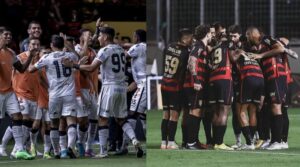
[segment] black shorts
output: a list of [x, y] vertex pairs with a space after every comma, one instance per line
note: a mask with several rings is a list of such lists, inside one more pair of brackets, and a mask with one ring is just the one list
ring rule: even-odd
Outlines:
[[233, 89], [232, 80], [214, 80], [216, 81], [209, 82], [209, 104], [213, 104], [217, 103], [227, 105], [231, 105], [233, 96]]
[[187, 104], [190, 110], [191, 109], [198, 109], [202, 107], [203, 105], [203, 89], [200, 91], [195, 91], [194, 88], [185, 88], [184, 91], [185, 96], [183, 97], [187, 98]]
[[285, 76], [281, 76], [279, 77], [265, 82], [266, 86], [265, 84], [266, 92], [266, 96], [269, 98], [267, 98], [271, 104], [283, 104], [285, 101], [286, 96], [287, 92], [287, 87], [286, 78]]
[[296, 86], [294, 82], [288, 84], [288, 88], [285, 101], [283, 105], [283, 107], [284, 107], [288, 108], [292, 101], [292, 95], [294, 90], [295, 92], [295, 86]]
[[174, 110], [179, 112], [180, 111], [182, 107], [182, 103], [181, 98], [182, 91], [167, 91], [161, 90], [162, 96], [163, 110], [166, 111]]
[[242, 104], [249, 103], [258, 103], [259, 105], [261, 98], [261, 96], [264, 96], [264, 79], [262, 78], [255, 77], [249, 76], [242, 80], [240, 86], [240, 91], [237, 101]]

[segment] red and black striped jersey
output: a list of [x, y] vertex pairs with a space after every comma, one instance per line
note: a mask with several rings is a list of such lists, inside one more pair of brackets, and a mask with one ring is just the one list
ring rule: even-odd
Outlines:
[[232, 71], [231, 66], [232, 66], [230, 61], [229, 54], [229, 50], [234, 50], [236, 49], [232, 41], [224, 41], [218, 47], [214, 48], [211, 53], [209, 59], [210, 68], [209, 81], [210, 82], [217, 80], [232, 80], [232, 74], [231, 76]]
[[184, 81], [185, 79], [185, 75], [187, 68], [188, 57], [190, 52], [188, 46], [185, 46], [179, 43], [172, 43], [166, 48], [164, 56], [164, 72], [162, 82], [162, 87], [161, 85], [162, 90], [171, 91], [176, 91], [180, 90], [183, 86]]
[[185, 86], [186, 85], [188, 81], [190, 83], [187, 85], [193, 86], [194, 83], [198, 83], [199, 84], [204, 85], [207, 80], [208, 73], [207, 66], [207, 51], [206, 47], [202, 41], [197, 41], [193, 46], [191, 52], [189, 56], [191, 57], [192, 56], [196, 58], [196, 63], [195, 70], [196, 74], [192, 74], [189, 70], [187, 73], [188, 76], [185, 78], [190, 80], [186, 80]]
[[[279, 54], [271, 57], [263, 58], [261, 61], [261, 65], [262, 69], [265, 79], [269, 80], [280, 77], [281, 76], [286, 76], [285, 68], [283, 63], [283, 59], [282, 58], [283, 54]], [[276, 40], [269, 36], [264, 36], [261, 41], [261, 44], [260, 53], [266, 52], [272, 49], [272, 46], [278, 42]]]
[[[287, 84], [289, 84], [293, 82], [293, 80], [290, 67], [288, 56], [285, 52], [282, 57], [285, 70], [287, 78]], [[289, 49], [289, 46], [287, 45], [283, 42], [279, 40], [280, 43], [284, 45], [285, 48]]]
[[241, 80], [245, 79], [245, 78], [250, 76], [254, 77], [263, 78], [263, 74], [260, 66], [257, 60], [251, 59], [248, 57], [247, 53], [243, 53], [238, 59], [236, 64], [240, 74], [240, 78]]

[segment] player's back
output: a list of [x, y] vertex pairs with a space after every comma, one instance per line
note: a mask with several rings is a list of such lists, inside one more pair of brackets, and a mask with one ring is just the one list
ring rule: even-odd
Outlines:
[[121, 85], [126, 84], [125, 79], [126, 79], [125, 72], [125, 63], [126, 63], [124, 50], [119, 45], [115, 44], [109, 44], [103, 48], [99, 50], [99, 51], [96, 58], [102, 62], [101, 69], [100, 68], [102, 83], [105, 84], [117, 84]]
[[73, 73], [72, 68], [63, 66], [61, 62], [62, 62], [62, 59], [67, 58], [68, 58], [74, 61], [77, 61], [77, 57], [72, 53], [64, 52], [60, 51], [56, 51], [44, 56], [39, 62], [38, 65], [45, 66], [46, 68], [46, 72], [49, 84], [49, 97], [57, 97], [73, 95], [75, 94], [75, 85]]
[[137, 82], [142, 79], [145, 79], [146, 77], [146, 43], [138, 43], [140, 44], [136, 44], [131, 47], [128, 52], [131, 57], [132, 57], [132, 71], [134, 79]]

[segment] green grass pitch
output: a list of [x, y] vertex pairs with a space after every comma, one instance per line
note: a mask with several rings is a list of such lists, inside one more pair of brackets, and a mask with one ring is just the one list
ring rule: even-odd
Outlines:
[[[137, 158], [135, 154], [134, 149], [135, 148], [131, 147], [129, 149], [129, 154], [124, 156], [118, 156], [110, 155], [114, 153], [109, 153], [109, 157], [108, 158], [100, 159], [86, 158], [68, 159], [53, 159], [47, 160], [40, 157], [37, 158], [33, 160], [21, 160], [11, 159], [8, 157], [0, 157], [0, 167], [145, 167], [146, 165], [146, 160], [145, 156], [142, 158]], [[42, 150], [42, 145], [37, 146], [41, 152]], [[7, 149], [7, 153], [10, 153], [11, 149]], [[94, 150], [95, 152], [99, 150], [100, 149], [96, 148]], [[13, 147], [9, 144], [9, 148]], [[143, 144], [143, 148], [145, 148], [145, 145]]]
[[[206, 150], [197, 151], [185, 150], [160, 150], [161, 135], [160, 126], [162, 115], [162, 110], [152, 110], [147, 113], [147, 167], [191, 167], [195, 166], [200, 167], [300, 167], [300, 108], [295, 109], [289, 109], [290, 127], [288, 144], [289, 142], [289, 149], [287, 150], [268, 151], [264, 150], [244, 151], [228, 151]], [[228, 120], [228, 125], [225, 136], [224, 142], [229, 145], [233, 145], [235, 141], [231, 124], [231, 115]], [[179, 145], [181, 144], [181, 129], [179, 123], [176, 135], [176, 140]], [[205, 142], [206, 141], [202, 123], [201, 122], [200, 141]]]

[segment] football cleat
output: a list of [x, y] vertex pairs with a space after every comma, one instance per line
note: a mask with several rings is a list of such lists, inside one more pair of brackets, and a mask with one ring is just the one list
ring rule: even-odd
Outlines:
[[217, 144], [214, 145], [214, 149], [217, 150], [224, 150], [233, 151], [234, 149], [228, 146], [223, 143], [219, 145]]
[[242, 143], [241, 142], [237, 142], [237, 143], [231, 146], [231, 148], [236, 149], [240, 148], [242, 145]]
[[264, 142], [264, 140], [259, 140], [261, 139], [257, 140], [255, 145], [255, 149], [261, 148], [261, 147]]
[[269, 147], [270, 144], [270, 140], [265, 140], [267, 141], [264, 141], [260, 148], [263, 149], [267, 149], [265, 148]]
[[179, 149], [179, 147], [174, 141], [172, 142], [168, 142], [167, 147], [165, 148], [173, 150], [175, 149]]
[[73, 151], [72, 148], [68, 147], [67, 151], [67, 155], [72, 159], [75, 159], [76, 157], [76, 156]]
[[282, 149], [288, 149], [289, 148], [288, 143], [289, 142], [283, 142], [281, 143]]
[[128, 154], [128, 150], [129, 149], [126, 148], [122, 149], [116, 152], [114, 155], [127, 155]]
[[0, 156], [8, 156], [8, 154], [7, 154], [5, 149], [1, 146], [3, 145], [0, 145]]
[[85, 157], [94, 157], [95, 155], [95, 154], [92, 149], [89, 149], [85, 151]]
[[136, 154], [137, 157], [140, 158], [144, 155], [144, 153], [141, 147], [140, 148], [140, 144], [138, 140], [134, 138], [132, 141], [132, 143], [136, 150], [137, 151]]
[[52, 158], [49, 152], [45, 152], [43, 155], [43, 159], [51, 159]]
[[23, 150], [21, 151], [17, 151], [15, 154], [15, 156], [17, 159], [30, 160], [34, 159], [34, 157], [30, 155], [30, 154]]
[[264, 148], [267, 150], [281, 150], [282, 148], [282, 144], [277, 142], [273, 142], [275, 143], [271, 143], [268, 147]]
[[68, 156], [66, 148], [64, 151], [63, 149], [60, 153], [60, 158], [67, 158]]
[[240, 149], [243, 150], [255, 150], [255, 148], [254, 144], [249, 145], [245, 144], [241, 146]]

